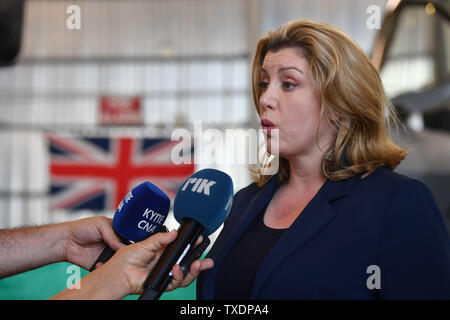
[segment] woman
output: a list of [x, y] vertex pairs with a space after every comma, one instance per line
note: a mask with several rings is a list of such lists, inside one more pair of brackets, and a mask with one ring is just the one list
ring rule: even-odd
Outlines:
[[223, 229], [207, 257], [214, 259], [214, 267], [200, 275], [197, 285], [198, 299], [367, 299], [450, 298], [450, 256], [448, 236], [440, 213], [428, 188], [423, 183], [392, 172], [408, 153], [396, 145], [388, 135], [395, 116], [393, 108], [385, 94], [378, 74], [363, 51], [344, 33], [331, 25], [298, 19], [284, 25], [258, 42], [252, 69], [254, 102], [263, 127], [272, 140], [267, 139], [267, 151], [276, 150], [269, 142], [278, 140], [279, 170], [274, 176], [257, 175], [257, 181], [237, 193]]

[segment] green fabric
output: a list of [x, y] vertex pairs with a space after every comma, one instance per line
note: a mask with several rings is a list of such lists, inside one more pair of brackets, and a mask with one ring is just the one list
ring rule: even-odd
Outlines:
[[[66, 289], [68, 279], [73, 275], [73, 269], [70, 269], [71, 263], [62, 262], [53, 264], [6, 278], [0, 280], [0, 300], [40, 300], [47, 299], [59, 292]], [[195, 287], [195, 281], [185, 288], [179, 288], [173, 291], [164, 293], [159, 300], [195, 300], [196, 296]], [[139, 297], [136, 295], [131, 295], [123, 298], [127, 300], [133, 300]], [[89, 272], [81, 268], [80, 276], [83, 277]]]

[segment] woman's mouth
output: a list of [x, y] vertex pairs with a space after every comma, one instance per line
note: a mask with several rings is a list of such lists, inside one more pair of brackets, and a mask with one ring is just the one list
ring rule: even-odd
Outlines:
[[265, 119], [261, 119], [261, 123], [262, 129], [267, 131], [267, 134], [270, 134], [272, 129], [276, 129], [276, 125], [272, 122], [269, 120]]

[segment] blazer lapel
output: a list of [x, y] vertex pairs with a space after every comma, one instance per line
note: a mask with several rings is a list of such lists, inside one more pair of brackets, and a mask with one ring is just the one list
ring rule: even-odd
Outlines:
[[231, 229], [227, 232], [228, 236], [221, 241], [223, 244], [223, 248], [217, 248], [222, 252], [221, 256], [225, 256], [228, 252], [239, 239], [263, 208], [267, 206], [274, 194], [278, 187], [278, 175], [274, 175], [264, 186], [251, 200], [249, 204], [240, 217], [234, 224]]
[[334, 182], [328, 179], [319, 191], [303, 210], [288, 230], [283, 235], [266, 257], [260, 267], [255, 278], [254, 285], [252, 290], [251, 299], [255, 299], [269, 277], [283, 261], [286, 258], [305, 244], [319, 232], [334, 218], [335, 214], [330, 204], [330, 202], [340, 197], [345, 196], [348, 192], [353, 178], [339, 182]]
[[[208, 255], [209, 257], [213, 258], [216, 265], [220, 265], [222, 260], [227, 254], [229, 251], [246, 231], [257, 215], [270, 201], [278, 186], [278, 175], [274, 175], [264, 186], [261, 190], [257, 192], [250, 202], [243, 210], [241, 216], [229, 227], [233, 229], [227, 230], [227, 235], [220, 241], [220, 245], [214, 246]], [[203, 281], [211, 282], [211, 285], [206, 286], [202, 296], [213, 300], [214, 295], [216, 274], [218, 269], [214, 268], [212, 272], [207, 272], [203, 274]]]

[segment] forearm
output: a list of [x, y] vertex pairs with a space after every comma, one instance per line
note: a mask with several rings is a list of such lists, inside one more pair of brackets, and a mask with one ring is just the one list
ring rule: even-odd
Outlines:
[[113, 267], [105, 265], [82, 278], [79, 282], [74, 285], [74, 288], [68, 288], [52, 297], [51, 300], [116, 300], [121, 299], [129, 294], [130, 294], [129, 287], [123, 279], [123, 275]]
[[64, 247], [66, 235], [66, 231], [63, 224], [54, 224], [50, 225], [31, 227], [26, 227], [8, 230], [0, 230], [0, 278], [12, 275], [40, 267], [52, 263], [64, 260]]

